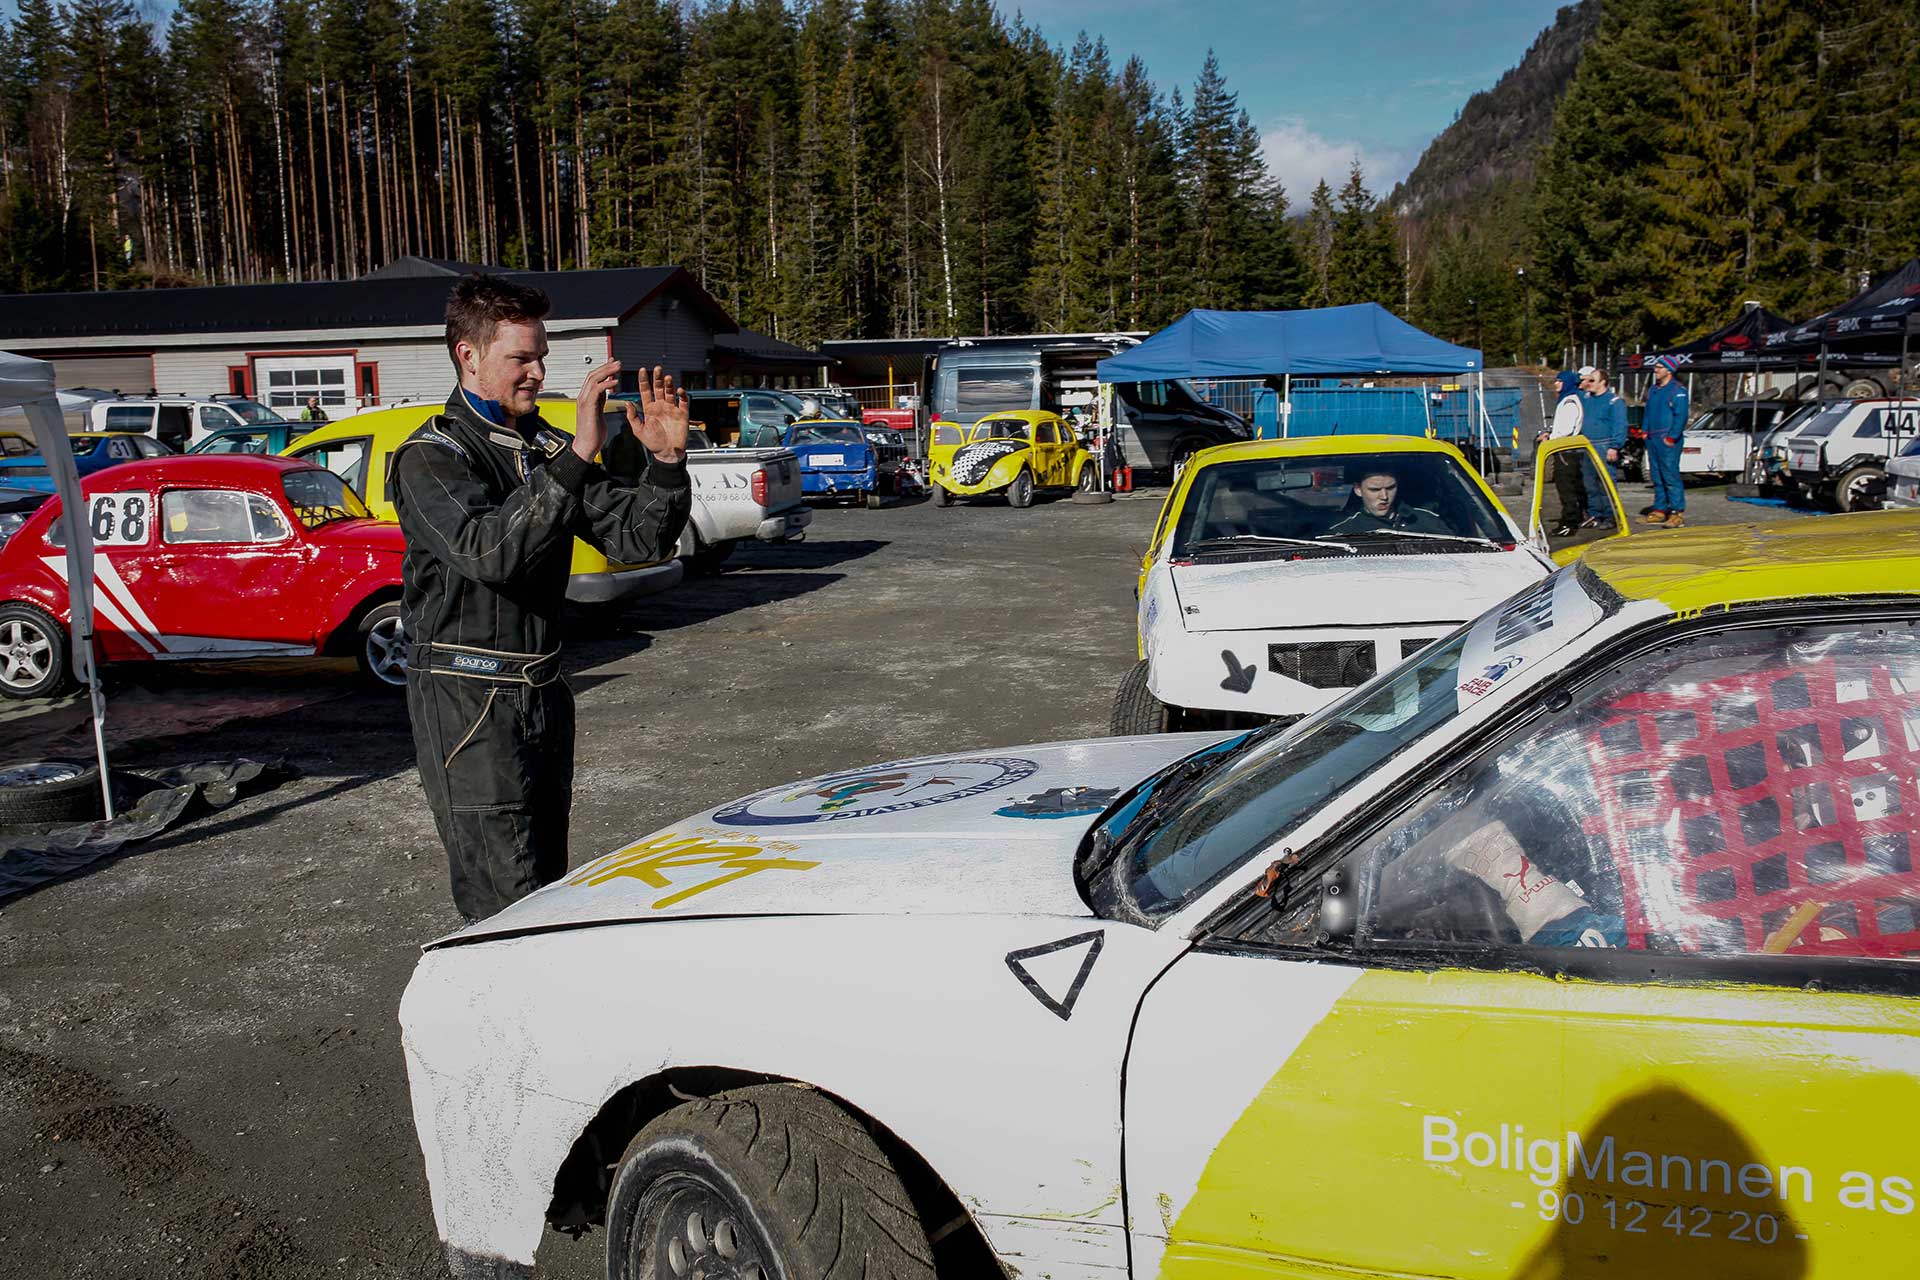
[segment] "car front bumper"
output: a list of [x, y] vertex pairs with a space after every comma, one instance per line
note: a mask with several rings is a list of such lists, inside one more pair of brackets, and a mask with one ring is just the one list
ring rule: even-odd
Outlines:
[[600, 604], [657, 593], [677, 585], [684, 577], [684, 566], [676, 559], [657, 564], [619, 571], [577, 574], [570, 577], [566, 595], [568, 601], [577, 604]]

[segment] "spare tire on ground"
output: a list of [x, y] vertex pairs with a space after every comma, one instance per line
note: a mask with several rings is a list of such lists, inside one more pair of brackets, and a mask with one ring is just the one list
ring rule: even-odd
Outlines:
[[0, 766], [0, 826], [81, 823], [104, 817], [98, 768], [93, 764], [79, 761], [43, 760], [16, 762]]

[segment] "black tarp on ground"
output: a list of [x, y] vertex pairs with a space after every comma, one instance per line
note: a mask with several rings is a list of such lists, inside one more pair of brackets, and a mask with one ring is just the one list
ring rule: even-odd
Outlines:
[[244, 791], [271, 786], [290, 775], [282, 761], [240, 758], [159, 769], [128, 776], [140, 785], [126, 787], [141, 793], [114, 818], [46, 832], [0, 834], [0, 903], [76, 872], [134, 842], [148, 839], [200, 812], [226, 807]]
[[1795, 328], [1794, 323], [1763, 307], [1747, 307], [1734, 320], [1701, 338], [1663, 350], [1635, 353], [1621, 357], [1616, 371], [1627, 373], [1649, 369], [1658, 356], [1673, 356], [1680, 362], [1683, 371], [1704, 372], [1744, 372], [1798, 362], [1797, 356], [1790, 359], [1774, 358], [1764, 352], [1770, 336], [1787, 332]]

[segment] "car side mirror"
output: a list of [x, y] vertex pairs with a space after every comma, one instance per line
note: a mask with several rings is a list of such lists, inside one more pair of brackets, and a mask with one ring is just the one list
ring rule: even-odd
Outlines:
[[1350, 942], [1356, 932], [1357, 916], [1352, 893], [1347, 859], [1323, 874], [1320, 881], [1320, 896], [1316, 940], [1321, 945]]

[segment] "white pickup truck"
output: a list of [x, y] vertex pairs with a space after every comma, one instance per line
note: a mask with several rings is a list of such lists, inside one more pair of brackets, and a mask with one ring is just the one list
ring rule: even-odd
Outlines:
[[[693, 492], [692, 511], [677, 552], [691, 573], [714, 573], [741, 542], [750, 539], [772, 543], [802, 541], [814, 514], [802, 499], [800, 467], [796, 453], [783, 447], [755, 448], [714, 448], [704, 433], [696, 428], [690, 433], [686, 461]], [[625, 422], [609, 414], [610, 436], [602, 458], [615, 474], [644, 465], [644, 456], [625, 429]]]

